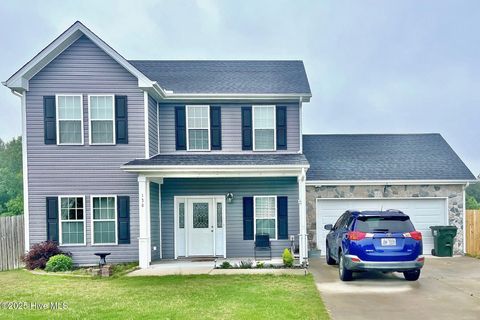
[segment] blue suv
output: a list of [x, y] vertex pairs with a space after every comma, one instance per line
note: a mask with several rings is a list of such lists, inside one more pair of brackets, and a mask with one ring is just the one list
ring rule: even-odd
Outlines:
[[337, 221], [334, 225], [328, 224], [323, 227], [330, 231], [326, 238], [326, 260], [329, 265], [339, 264], [339, 276], [342, 281], [350, 281], [354, 271], [358, 272], [374, 270], [385, 272], [403, 272], [405, 279], [411, 281], [416, 281], [420, 275], [420, 271], [424, 264], [424, 258], [422, 254], [422, 234], [414, 228], [409, 216], [398, 210], [389, 210], [385, 211], [346, 211]]

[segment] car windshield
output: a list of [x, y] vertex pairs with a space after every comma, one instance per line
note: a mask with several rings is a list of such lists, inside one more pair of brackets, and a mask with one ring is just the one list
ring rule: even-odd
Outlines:
[[363, 232], [375, 233], [376, 232], [387, 232], [391, 233], [398, 232], [410, 232], [415, 230], [412, 223], [408, 217], [359, 217], [356, 222], [355, 226], [355, 230]]

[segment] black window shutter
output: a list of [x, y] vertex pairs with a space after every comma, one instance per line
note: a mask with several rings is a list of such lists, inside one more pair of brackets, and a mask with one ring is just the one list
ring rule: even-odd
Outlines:
[[211, 106], [210, 109], [210, 125], [211, 145], [211, 149], [214, 150], [221, 150], [222, 148], [221, 131], [221, 107], [219, 106]]
[[277, 199], [277, 215], [278, 223], [277, 238], [280, 239], [288, 239], [288, 197], [284, 196], [278, 196]]
[[130, 244], [130, 196], [118, 196], [117, 199], [118, 230], [118, 244]]
[[253, 197], [243, 197], [243, 239], [246, 240], [253, 240], [254, 238], [254, 210]]
[[59, 223], [58, 201], [58, 197], [46, 197], [46, 207], [47, 229], [47, 240], [58, 242], [59, 240], [59, 227], [58, 223]]
[[128, 144], [128, 117], [127, 96], [115, 96], [115, 110], [116, 142], [118, 144]]
[[252, 107], [250, 106], [246, 106], [241, 108], [242, 112], [242, 150], [252, 150], [253, 145], [252, 140]]
[[287, 116], [286, 107], [284, 106], [277, 106], [276, 109], [276, 138], [277, 150], [286, 150], [287, 148]]
[[186, 117], [185, 106], [179, 106], [175, 107], [175, 130], [176, 146], [176, 150], [186, 150]]
[[55, 96], [43, 96], [44, 108], [44, 144], [56, 144], [56, 107]]

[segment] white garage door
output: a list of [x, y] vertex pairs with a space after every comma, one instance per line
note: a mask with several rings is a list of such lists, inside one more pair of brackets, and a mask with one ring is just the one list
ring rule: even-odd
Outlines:
[[316, 213], [317, 229], [317, 245], [323, 256], [325, 253], [325, 239], [328, 232], [324, 228], [324, 224], [334, 224], [339, 217], [347, 210], [377, 210], [398, 209], [409, 215], [416, 229], [422, 232], [423, 238], [423, 250], [424, 254], [430, 254], [433, 247], [433, 239], [429, 227], [433, 225], [447, 225], [447, 211], [445, 199], [364, 199], [346, 200], [348, 199], [337, 200], [317, 199]]

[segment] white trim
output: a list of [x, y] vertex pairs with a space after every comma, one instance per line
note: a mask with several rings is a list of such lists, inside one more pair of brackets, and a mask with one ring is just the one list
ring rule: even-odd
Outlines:
[[[276, 151], [276, 105], [252, 105], [252, 142], [253, 144], [252, 151], [257, 151], [259, 152], [264, 151]], [[256, 131], [255, 124], [255, 109], [260, 108], [272, 108], [273, 106], [273, 132], [274, 130], [273, 137], [274, 139], [273, 144], [273, 148], [271, 149], [256, 149], [255, 140], [255, 129]]]
[[303, 154], [303, 107], [302, 100], [300, 97], [299, 102], [299, 130], [300, 148], [299, 153], [302, 154]]
[[443, 185], [460, 184], [464, 185], [470, 182], [476, 182], [476, 180], [311, 180], [306, 182], [306, 186], [322, 186], [345, 185]]
[[149, 109], [148, 92], [144, 90], [144, 120], [145, 140], [145, 157], [146, 159], [150, 158], [149, 139]]
[[[88, 127], [89, 145], [115, 145], [116, 143], [116, 136], [115, 113], [115, 95], [113, 94], [88, 94], [87, 96], [88, 114]], [[112, 135], [113, 141], [110, 143], [92, 143], [92, 134], [91, 125], [92, 121], [91, 114], [91, 103], [90, 98], [92, 97], [112, 97], [112, 119], [93, 119], [93, 121], [112, 121], [112, 128], [113, 132]]]
[[[107, 246], [118, 245], [118, 223], [117, 200], [117, 195], [91, 195], [90, 198], [90, 218], [91, 228], [90, 226], [91, 234], [91, 245], [94, 246]], [[114, 206], [115, 212], [114, 216], [115, 228], [115, 242], [111, 243], [95, 243], [94, 240], [94, 222], [103, 222], [101, 221], [110, 222], [113, 220], [111, 219], [94, 219], [94, 209], [93, 205], [94, 203], [93, 198], [103, 198], [114, 198], [115, 203]]]
[[[186, 105], [185, 108], [186, 113], [185, 118], [186, 124], [185, 122], [186, 130], [186, 149], [187, 151], [196, 152], [207, 151], [211, 151], [210, 130], [211, 129], [210, 124], [211, 119], [210, 118], [210, 105]], [[196, 128], [198, 127], [189, 128], [189, 120], [188, 122], [189, 114], [189, 109], [193, 107], [200, 107], [204, 108], [206, 107], [208, 109], [207, 114], [208, 120], [208, 124], [206, 129], [208, 132], [207, 136], [208, 140], [208, 148], [206, 149], [191, 149], [189, 145], [189, 131], [190, 129], [194, 130], [196, 129], [201, 130], [205, 130], [205, 128]]]
[[[74, 246], [86, 246], [86, 237], [87, 239], [86, 226], [87, 223], [86, 218], [86, 205], [85, 196], [83, 195], [59, 195], [58, 198], [58, 209], [59, 231], [59, 246], [67, 247]], [[83, 200], [83, 220], [64, 220], [67, 222], [78, 222], [82, 221], [83, 222], [84, 230], [83, 229], [84, 235], [84, 241], [83, 243], [73, 244], [65, 244], [63, 243], [62, 234], [62, 223], [63, 221], [61, 215], [61, 199], [63, 198], [82, 198]]]
[[160, 154], [160, 128], [159, 119], [160, 121], [159, 114], [159, 110], [160, 112], [159, 106], [159, 102], [157, 101], [157, 133], [157, 154]]
[[[75, 146], [80, 146], [84, 145], [84, 111], [83, 98], [83, 94], [73, 93], [72, 94], [67, 93], [55, 94], [55, 101], [56, 123], [56, 144], [60, 146], [66, 146], [70, 145]], [[58, 98], [61, 97], [72, 97], [70, 96], [76, 97], [80, 97], [80, 101], [81, 115], [80, 120], [81, 122], [81, 143], [60, 143], [60, 127], [59, 125], [60, 121], [78, 121], [79, 119], [59, 119], [59, 107]]]
[[24, 238], [25, 252], [29, 251], [30, 247], [29, 220], [29, 189], [28, 172], [27, 139], [26, 114], [26, 92], [20, 96], [21, 100], [22, 124], [22, 160], [23, 182], [23, 197], [24, 205], [23, 209], [24, 213]]
[[[277, 199], [277, 195], [263, 195], [259, 196], [254, 196], [253, 208], [254, 210], [254, 237], [256, 234], [256, 223], [257, 217], [256, 206], [256, 202], [258, 198], [274, 198], [275, 210], [275, 236], [276, 237], [269, 239], [274, 241], [278, 240], [278, 210]], [[265, 220], [260, 218], [259, 218], [261, 220]]]

